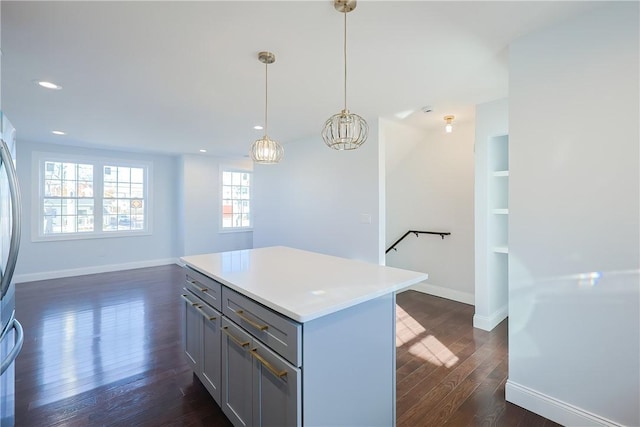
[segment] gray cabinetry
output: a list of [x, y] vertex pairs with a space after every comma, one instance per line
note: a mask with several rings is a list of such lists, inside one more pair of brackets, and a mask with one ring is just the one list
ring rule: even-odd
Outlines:
[[248, 334], [228, 320], [223, 318], [222, 323], [223, 338], [222, 343], [222, 410], [236, 427], [255, 425], [252, 421], [253, 407], [252, 359], [250, 353], [251, 338]]
[[253, 368], [253, 423], [257, 426], [279, 427], [284, 426], [301, 426], [300, 370], [291, 366], [280, 357], [254, 339], [250, 353], [254, 359]]
[[[194, 367], [194, 371], [209, 390], [235, 427], [343, 426], [348, 425], [395, 426], [395, 294], [389, 293], [302, 323], [297, 322], [214, 280], [193, 275], [187, 267], [185, 334], [185, 350]], [[215, 295], [220, 308], [221, 318], [214, 320], [209, 319], [220, 313], [193, 294], [196, 288], [205, 289], [208, 296]]]
[[[183, 290], [182, 298], [185, 306], [184, 331], [184, 348], [189, 363], [196, 374], [212, 396], [217, 402], [221, 403], [221, 355], [220, 351], [221, 341], [221, 334], [220, 323], [222, 319], [221, 313], [202, 299], [202, 293], [205, 288], [201, 286], [197, 289], [198, 295], [194, 294], [193, 286], [189, 286], [191, 277], [187, 276], [187, 284]], [[218, 290], [219, 296], [219, 283]]]
[[201, 361], [200, 362], [201, 352], [201, 316], [196, 308], [198, 304], [198, 299], [188, 293], [184, 293], [182, 297], [185, 310], [183, 338], [184, 340], [183, 344], [188, 361], [195, 373], [198, 372]]
[[222, 318], [221, 314], [210, 307], [203, 306], [199, 309], [202, 316], [202, 337], [201, 341], [202, 343], [200, 373], [199, 377], [210, 393], [219, 404], [221, 401], [221, 355], [220, 351], [221, 339], [221, 331], [220, 326]]

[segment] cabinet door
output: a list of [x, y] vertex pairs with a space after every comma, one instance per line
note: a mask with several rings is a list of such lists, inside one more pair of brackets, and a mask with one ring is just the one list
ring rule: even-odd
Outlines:
[[254, 383], [253, 406], [253, 425], [264, 427], [284, 427], [301, 426], [300, 370], [295, 368], [279, 356], [265, 347], [255, 339], [251, 347], [250, 353], [253, 360], [254, 371], [253, 378]]
[[201, 373], [200, 377], [203, 383], [216, 402], [221, 406], [221, 331], [220, 327], [221, 319], [221, 314], [215, 310], [205, 305], [199, 308], [202, 315], [202, 343], [203, 349], [201, 363]]
[[251, 341], [251, 336], [224, 317], [221, 322], [222, 326], [222, 410], [235, 427], [254, 426], [252, 419], [252, 359], [249, 353]]
[[187, 293], [182, 295], [183, 303], [185, 310], [183, 326], [184, 328], [183, 335], [184, 339], [183, 346], [189, 362], [193, 371], [197, 373], [200, 369], [201, 345], [200, 343], [202, 334], [201, 330], [202, 324], [202, 315], [197, 311], [198, 303], [196, 298]]

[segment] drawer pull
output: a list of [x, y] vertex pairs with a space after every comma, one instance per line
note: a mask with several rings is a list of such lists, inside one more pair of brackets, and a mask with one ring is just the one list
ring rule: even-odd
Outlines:
[[262, 365], [263, 365], [273, 374], [279, 378], [281, 378], [287, 375], [287, 371], [285, 370], [279, 371], [274, 367], [257, 352], [257, 348], [253, 348], [255, 349], [252, 349], [250, 354], [255, 358], [260, 361]]
[[208, 292], [208, 288], [202, 288], [198, 285], [200, 285], [198, 282], [190, 280], [189, 283], [193, 285], [200, 291], [205, 293]]
[[184, 300], [188, 303], [195, 307], [197, 307], [199, 306], [198, 302], [194, 302], [188, 298], [189, 297], [185, 294], [182, 294], [181, 296], [183, 300]]
[[250, 319], [245, 315], [243, 310], [235, 310], [236, 314], [243, 320], [248, 323], [255, 328], [261, 331], [264, 331], [268, 329], [268, 325], [261, 325], [255, 322]]
[[222, 326], [222, 331], [238, 345], [242, 347], [248, 346], [250, 342], [248, 341], [243, 342], [241, 341], [230, 333], [228, 330], [228, 326], [224, 326], [223, 328]]
[[196, 306], [196, 310], [202, 314], [207, 320], [212, 321], [216, 319], [216, 317], [215, 316], [211, 316], [203, 310], [200, 308], [203, 306]]

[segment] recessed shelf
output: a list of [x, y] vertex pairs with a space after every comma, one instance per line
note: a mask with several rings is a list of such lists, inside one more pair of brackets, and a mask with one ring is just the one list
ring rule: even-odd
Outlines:
[[493, 252], [497, 253], [508, 254], [509, 252], [508, 247], [506, 246], [497, 246], [493, 248]]
[[494, 171], [493, 174], [496, 177], [508, 177], [509, 175], [509, 171], [507, 170], [502, 170], [498, 171]]
[[503, 215], [508, 215], [509, 213], [509, 209], [492, 209], [492, 213], [494, 214]]

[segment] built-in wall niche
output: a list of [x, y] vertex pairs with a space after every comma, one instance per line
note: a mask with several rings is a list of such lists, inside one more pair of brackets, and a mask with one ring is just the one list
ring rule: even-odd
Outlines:
[[501, 135], [490, 138], [489, 145], [489, 169], [493, 174], [495, 176], [508, 176], [509, 166], [508, 136], [509, 135]]
[[[489, 234], [488, 239], [489, 247], [489, 251], [498, 254], [508, 254], [508, 225], [509, 203], [509, 168], [508, 135], [498, 135], [500, 136], [491, 137], [488, 142], [489, 166], [488, 187], [489, 215], [488, 228]], [[504, 264], [501, 260], [499, 264], [493, 265], [490, 270], [499, 269], [495, 272], [495, 276], [505, 277], [506, 263], [506, 259]]]

